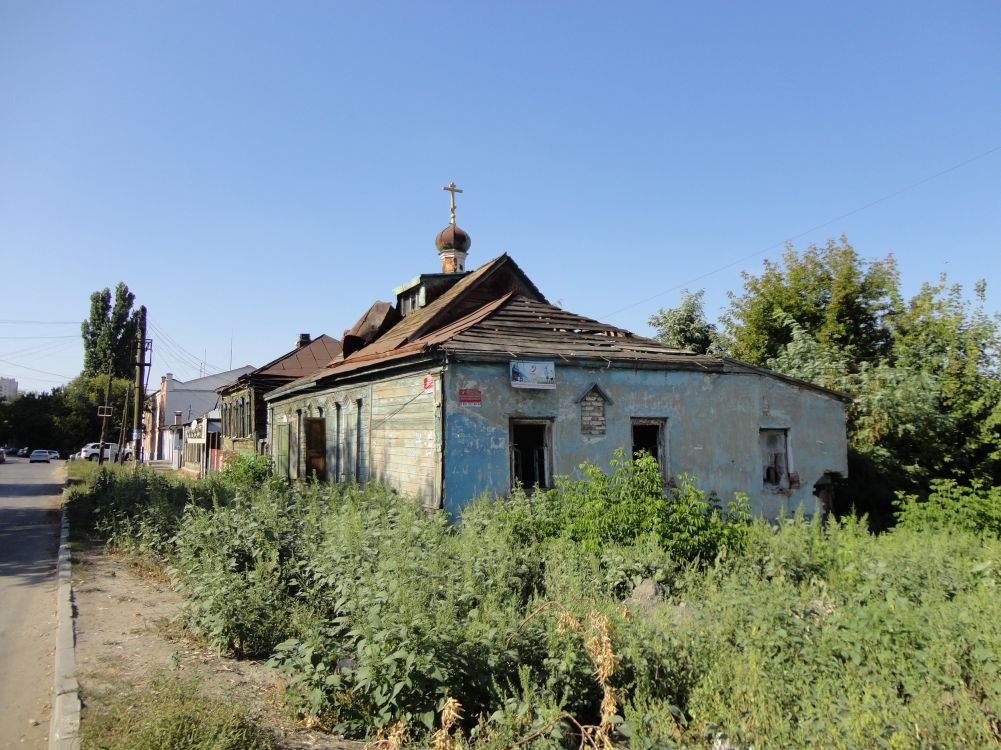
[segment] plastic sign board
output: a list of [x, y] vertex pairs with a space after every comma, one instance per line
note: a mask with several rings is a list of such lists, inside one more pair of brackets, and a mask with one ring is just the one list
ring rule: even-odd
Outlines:
[[526, 389], [556, 389], [555, 362], [515, 360], [510, 362], [510, 379], [512, 387]]

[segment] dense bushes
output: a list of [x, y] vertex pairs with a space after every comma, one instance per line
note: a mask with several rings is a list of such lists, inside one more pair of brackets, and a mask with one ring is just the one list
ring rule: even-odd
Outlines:
[[531, 736], [532, 747], [559, 747], [573, 732], [638, 748], [671, 747], [981, 747], [998, 743], [1001, 712], [1001, 542], [962, 530], [943, 535], [909, 523], [876, 538], [854, 519], [828, 525], [793, 517], [776, 526], [748, 521], [740, 503], [725, 511], [686, 480], [664, 498], [646, 460], [618, 462], [610, 476], [589, 466], [580, 481], [563, 480], [551, 494], [474, 502], [453, 525], [381, 487], [309, 485], [291, 489], [267, 480], [256, 486], [240, 481], [164, 489], [156, 479], [105, 473], [92, 489], [73, 498], [119, 546], [134, 532], [133, 548], [167, 552], [175, 582], [188, 595], [187, 622], [221, 649], [269, 657], [285, 681], [284, 695], [292, 709], [350, 736], [369, 735], [403, 721], [412, 738], [427, 738], [448, 698], [461, 703], [465, 741], [492, 750]]
[[897, 521], [900, 526], [911, 529], [936, 532], [955, 531], [977, 534], [983, 533], [1001, 539], [1001, 487], [985, 487], [978, 482], [969, 487], [960, 486], [954, 480], [933, 480], [931, 484], [931, 491], [925, 500], [914, 495], [899, 495]]

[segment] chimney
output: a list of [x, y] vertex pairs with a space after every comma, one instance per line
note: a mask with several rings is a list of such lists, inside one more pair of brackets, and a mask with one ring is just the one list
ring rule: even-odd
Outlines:
[[173, 426], [181, 426], [182, 411], [178, 410], [174, 412]]
[[311, 343], [311, 338], [309, 333], [300, 333], [297, 338], [296, 349], [299, 349]]

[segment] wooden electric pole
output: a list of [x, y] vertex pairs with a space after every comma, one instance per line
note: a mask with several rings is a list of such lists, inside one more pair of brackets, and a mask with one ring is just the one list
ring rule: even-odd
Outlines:
[[142, 452], [143, 411], [145, 397], [144, 382], [144, 373], [146, 365], [146, 353], [147, 349], [146, 334], [146, 324], [147, 310], [145, 306], [141, 306], [139, 310], [139, 320], [137, 341], [136, 376], [134, 394], [132, 439], [133, 443], [133, 459], [137, 468], [143, 459]]
[[[103, 407], [99, 407], [99, 415], [102, 419], [99, 447], [99, 454], [98, 461], [99, 465], [103, 465], [104, 461], [105, 447], [104, 441], [106, 432], [107, 420], [111, 413], [111, 406], [110, 406], [112, 387], [113, 373], [113, 359], [109, 359], [108, 368], [108, 380], [105, 399]], [[110, 454], [110, 446], [108, 450]]]

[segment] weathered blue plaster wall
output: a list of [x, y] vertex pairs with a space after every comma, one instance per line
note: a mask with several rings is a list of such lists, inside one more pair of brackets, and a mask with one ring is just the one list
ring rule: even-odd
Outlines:
[[[615, 448], [632, 449], [631, 418], [666, 418], [665, 432], [667, 471], [672, 476], [686, 472], [696, 475], [702, 488], [716, 492], [726, 501], [736, 492], [747, 493], [755, 513], [773, 517], [791, 512], [802, 505], [807, 513], [817, 513], [820, 501], [812, 494], [813, 485], [828, 471], [847, 475], [847, 448], [844, 404], [834, 398], [760, 374], [725, 374], [619, 368], [586, 368], [556, 363], [556, 390], [524, 390], [510, 387], [507, 364], [451, 362], [445, 379], [444, 507], [454, 513], [480, 493], [507, 494], [510, 486], [508, 447], [510, 418], [552, 418], [553, 473], [570, 475], [586, 460], [605, 467]], [[779, 494], [764, 489], [759, 434], [762, 428], [788, 428], [790, 471], [800, 476], [800, 488]], [[614, 403], [606, 405], [607, 432], [603, 435], [581, 435], [579, 397], [591, 383], [598, 383]], [[483, 400], [479, 408], [459, 405], [459, 389], [480, 389]]]

